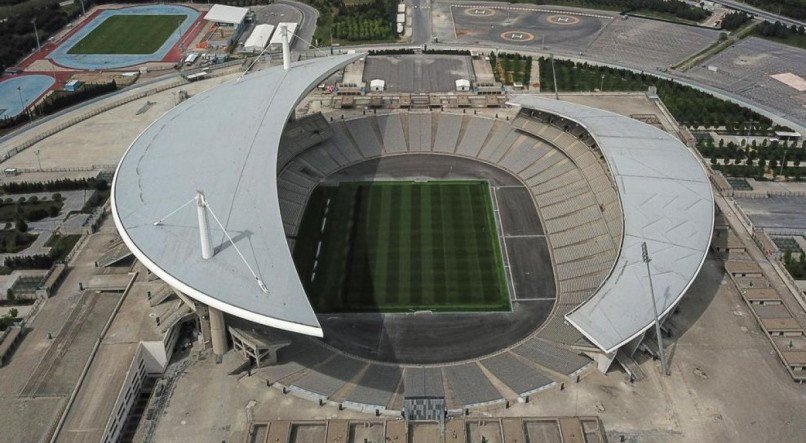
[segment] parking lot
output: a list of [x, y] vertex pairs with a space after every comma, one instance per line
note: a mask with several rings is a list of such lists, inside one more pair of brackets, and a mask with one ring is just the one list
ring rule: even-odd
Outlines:
[[384, 79], [387, 92], [449, 92], [455, 90], [455, 79], [466, 79], [476, 81], [470, 57], [447, 55], [398, 55], [396, 56], [375, 56], [367, 57], [363, 77], [363, 81], [367, 83], [375, 79]]

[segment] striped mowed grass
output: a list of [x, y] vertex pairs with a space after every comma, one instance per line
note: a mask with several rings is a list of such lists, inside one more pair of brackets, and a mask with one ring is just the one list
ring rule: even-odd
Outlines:
[[303, 217], [295, 245], [294, 258], [311, 302], [317, 312], [406, 312], [422, 310], [461, 312], [466, 311], [501, 311], [511, 308], [488, 182], [482, 181], [381, 182], [342, 182], [339, 186], [320, 186], [313, 192]]
[[187, 17], [186, 15], [146, 15], [133, 14], [129, 15], [113, 15], [107, 18], [99, 25], [68, 50], [68, 54], [151, 54], [157, 51], [177, 29]]

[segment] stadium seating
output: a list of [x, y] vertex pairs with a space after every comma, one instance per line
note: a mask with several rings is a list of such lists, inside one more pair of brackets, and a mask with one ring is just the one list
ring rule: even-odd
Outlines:
[[[544, 230], [552, 251], [552, 261], [557, 285], [557, 299], [552, 312], [539, 330], [512, 349], [474, 362], [430, 370], [430, 389], [444, 391], [451, 407], [459, 408], [499, 401], [505, 396], [496, 386], [497, 381], [521, 396], [551, 387], [564, 376], [572, 376], [589, 364], [590, 360], [561, 346], [587, 347], [591, 346], [577, 330], [565, 321], [564, 316], [589, 297], [611, 271], [623, 235], [620, 202], [606, 165], [584, 129], [554, 117], [520, 114], [511, 121], [464, 114], [429, 112], [392, 113], [329, 121], [320, 116], [294, 126], [294, 133], [283, 135], [282, 166], [278, 164], [279, 199], [286, 232], [290, 237], [296, 233], [307, 198], [321, 180], [345, 167], [383, 156], [410, 152], [445, 154], [474, 159], [497, 166], [518, 177], [529, 189], [538, 208]], [[399, 407], [400, 389], [406, 390], [407, 379], [424, 370], [363, 362], [306, 339], [298, 339], [303, 343], [289, 347], [289, 354], [280, 356], [280, 364], [266, 369], [268, 378], [303, 396], [333, 401], [361, 410]], [[318, 131], [317, 137], [308, 137], [306, 131]], [[320, 128], [323, 120], [330, 130]]]

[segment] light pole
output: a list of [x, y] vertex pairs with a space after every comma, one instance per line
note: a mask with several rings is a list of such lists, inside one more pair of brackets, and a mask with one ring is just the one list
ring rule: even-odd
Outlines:
[[603, 92], [603, 84], [605, 76], [603, 73], [601, 76], [600, 88], [600, 92]]
[[38, 166], [40, 171], [42, 171], [41, 161], [40, 156], [40, 150], [36, 150], [35, 152], [37, 159]]
[[783, 175], [784, 166], [786, 165], [786, 157], [788, 150], [786, 149], [785, 148], [782, 161], [779, 173], [780, 176], [784, 176]]
[[555, 66], [554, 65], [554, 59], [553, 54], [550, 54], [552, 69], [554, 86], [555, 98], [557, 100], [559, 100], [558, 89], [556, 74]]
[[661, 362], [662, 375], [667, 376], [669, 373], [665, 353], [663, 347], [660, 324], [651, 276], [650, 265], [651, 259], [649, 256], [646, 242], [643, 242], [641, 246], [642, 250], [642, 258], [646, 265], [650, 289], [650, 292], [655, 319], [655, 328]]
[[38, 31], [36, 25], [36, 21], [35, 17], [32, 21], [32, 22], [34, 29], [36, 40], [37, 46], [37, 50], [38, 52], [41, 48], [40, 41], [38, 35]]
[[85, 6], [84, 1], [86, 0], [79, 0], [79, 2], [81, 6], [82, 12], [82, 16], [86, 15]]
[[32, 117], [30, 113], [28, 112], [27, 111], [26, 106], [22, 97], [21, 90], [21, 86], [18, 86], [17, 88], [21, 106], [21, 113], [27, 113], [28, 117], [29, 117], [29, 121], [32, 121]]

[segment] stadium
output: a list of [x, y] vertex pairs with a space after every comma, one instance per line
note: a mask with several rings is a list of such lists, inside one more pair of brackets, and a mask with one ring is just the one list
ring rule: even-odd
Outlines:
[[714, 200], [706, 172], [685, 145], [657, 127], [604, 110], [540, 96], [512, 96], [513, 118], [437, 109], [384, 110], [338, 119], [315, 113], [297, 117], [296, 106], [329, 76], [365, 56], [360, 53], [313, 59], [249, 74], [197, 95], [168, 111], [137, 138], [119, 163], [112, 188], [112, 216], [124, 242], [141, 263], [178, 293], [209, 309], [209, 328], [214, 353], [220, 356], [231, 345], [264, 369], [270, 385], [304, 398], [358, 410], [426, 418], [441, 410], [458, 411], [516, 400], [527, 401], [538, 392], [577, 380], [588, 370], [606, 371], [615, 363], [628, 361], [656, 320], [670, 314], [702, 268], [714, 226]]

